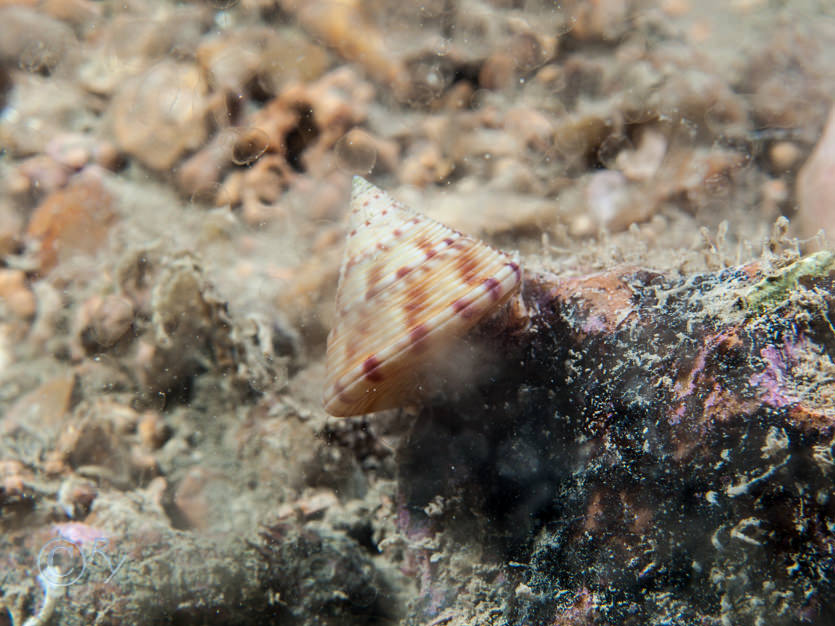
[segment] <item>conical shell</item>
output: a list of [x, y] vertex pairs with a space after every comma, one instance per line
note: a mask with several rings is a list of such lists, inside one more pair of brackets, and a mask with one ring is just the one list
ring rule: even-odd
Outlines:
[[353, 177], [349, 231], [340, 274], [336, 305], [336, 320], [327, 340], [327, 379], [323, 406], [333, 416], [348, 416], [402, 406], [414, 390], [417, 374], [428, 361], [448, 350], [460, 336], [507, 301], [521, 284], [521, 269], [516, 259], [485, 244], [426, 217], [393, 200], [388, 194], [359, 177]]

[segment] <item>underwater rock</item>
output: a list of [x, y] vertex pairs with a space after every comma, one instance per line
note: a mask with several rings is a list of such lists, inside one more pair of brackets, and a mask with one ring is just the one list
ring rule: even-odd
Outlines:
[[[835, 332], [830, 321], [835, 310], [835, 255], [825, 252], [771, 266], [765, 261], [679, 279], [632, 267], [573, 277], [527, 272], [522, 293], [531, 318], [529, 331], [471, 339], [486, 345], [481, 354], [498, 354], [496, 370], [469, 390], [443, 391], [415, 419], [415, 427], [398, 452], [400, 491], [411, 521], [401, 526], [408, 533], [422, 527], [436, 547], [463, 535], [499, 551], [518, 565], [504, 568], [512, 586], [522, 582], [526, 589], [506, 599], [507, 624], [572, 623], [580, 601], [585, 619], [601, 623], [828, 623], [834, 619], [832, 586], [825, 582], [835, 574], [835, 510], [831, 496], [835, 427]], [[421, 584], [423, 598], [411, 623], [422, 623], [456, 607], [457, 590], [442, 550]], [[438, 497], [449, 504], [440, 516], [420, 512]]]
[[816, 140], [817, 125], [811, 120], [820, 120], [832, 105], [832, 95], [835, 83], [829, 64], [829, 43], [835, 34], [832, 23], [828, 20], [814, 20], [805, 27], [800, 27], [795, 23], [784, 23], [777, 21], [771, 33], [763, 33], [757, 38], [756, 45], [746, 57], [747, 63], [743, 73], [744, 81], [740, 86], [741, 92], [749, 94], [751, 112], [763, 127], [791, 129], [791, 136], [810, 143]]
[[498, 90], [517, 87], [521, 78], [528, 75], [547, 60], [547, 53], [544, 47], [533, 33], [526, 33], [516, 34], [507, 41], [495, 44], [495, 51], [486, 58], [479, 71], [478, 81], [480, 86], [487, 89]]
[[68, 65], [77, 56], [78, 43], [71, 28], [58, 20], [32, 8], [21, 6], [8, 6], [0, 6], [0, 64], [9, 64], [33, 73], [47, 74], [56, 71], [61, 64]]
[[76, 330], [78, 343], [89, 353], [97, 353], [111, 348], [124, 337], [133, 324], [135, 316], [134, 306], [131, 300], [124, 296], [118, 295], [107, 295], [105, 296], [95, 296], [83, 303], [78, 312], [74, 324]]
[[176, 58], [193, 57], [201, 36], [211, 23], [211, 13], [208, 7], [201, 4], [186, 4], [170, 5], [163, 4], [154, 7], [148, 6], [136, 11], [115, 12], [99, 23], [93, 31], [94, 36], [89, 38], [78, 74], [78, 80], [85, 89], [93, 93], [109, 97], [119, 90], [126, 81], [149, 68], [152, 64], [169, 55]]
[[116, 171], [124, 165], [123, 157], [111, 141], [91, 134], [73, 133], [66, 133], [57, 136], [47, 144], [46, 151], [50, 156], [65, 167], [73, 171], [77, 171], [89, 165], [95, 165], [110, 171]]
[[664, 134], [650, 126], [645, 126], [634, 149], [624, 149], [615, 155], [614, 164], [627, 178], [633, 181], [646, 181], [653, 178], [662, 164], [668, 145], [668, 141]]
[[354, 0], [334, 4], [330, 2], [302, 2], [298, 0], [282, 0], [280, 4], [283, 10], [297, 19], [300, 25], [314, 36], [335, 49], [346, 59], [359, 63], [376, 80], [391, 87], [397, 93], [402, 93], [405, 89], [408, 78], [401, 60], [388, 53], [384, 34], [370, 14], [371, 9]]
[[224, 309], [224, 303], [216, 298], [197, 261], [189, 255], [182, 255], [177, 258], [167, 259], [160, 265], [151, 290], [149, 307], [151, 316], [149, 332], [141, 338], [144, 345], [137, 350], [136, 358], [144, 385], [152, 391], [176, 396], [189, 393], [195, 375], [211, 367], [222, 367], [232, 348], [229, 336], [230, 328]]
[[91, 481], [79, 478], [73, 475], [64, 480], [59, 487], [57, 497], [57, 501], [59, 505], [70, 519], [84, 518], [88, 514], [93, 503], [98, 493], [98, 487]]
[[[345, 148], [344, 136], [366, 121], [369, 104], [374, 94], [373, 88], [349, 68], [345, 67], [328, 73], [309, 83], [291, 82], [282, 86], [281, 92], [240, 121], [241, 125], [224, 129], [207, 144], [184, 162], [177, 175], [179, 187], [197, 201], [204, 197], [209, 203], [227, 203], [233, 206], [242, 206], [245, 221], [253, 225], [261, 224], [286, 215], [286, 208], [281, 205], [282, 195], [300, 174], [322, 179], [330, 176], [338, 159], [345, 165], [354, 155]], [[393, 169], [396, 156], [396, 145], [369, 136], [374, 154], [385, 168]], [[315, 192], [315, 185], [309, 192]]]
[[0, 510], [8, 511], [17, 506], [26, 506], [27, 499], [31, 499], [33, 494], [32, 481], [34, 477], [32, 471], [26, 468], [20, 461], [8, 459], [0, 459]]
[[24, 271], [11, 269], [0, 269], [0, 313], [24, 319], [30, 319], [36, 312], [36, 300], [34, 295], [26, 284]]
[[15, 250], [20, 244], [23, 227], [23, 219], [12, 207], [10, 203], [0, 201], [0, 256], [6, 256]]
[[789, 141], [779, 141], [772, 145], [768, 152], [770, 163], [774, 171], [778, 173], [783, 173], [787, 171], [791, 171], [801, 158], [803, 154], [802, 150], [796, 143]]
[[49, 194], [60, 189], [66, 185], [69, 178], [70, 173], [66, 167], [48, 155], [40, 154], [21, 161], [13, 171], [6, 186], [7, 191], [13, 196], [20, 197], [27, 195], [44, 194]]
[[136, 467], [132, 467], [131, 458], [126, 441], [121, 437], [111, 411], [114, 407], [110, 403], [103, 402], [88, 406], [80, 406], [74, 415], [71, 422], [66, 424], [59, 437], [54, 449], [48, 454], [45, 467], [50, 474], [68, 474], [74, 471], [81, 475], [94, 479], [101, 484], [115, 485], [124, 488], [132, 484], [132, 480], [138, 473]]
[[[16, 196], [21, 197], [27, 194], [33, 198], [40, 198], [64, 187], [74, 174], [89, 166], [96, 166], [114, 171], [122, 165], [121, 155], [109, 141], [96, 138], [92, 135], [79, 133], [62, 133], [46, 142], [45, 154], [38, 154], [21, 161], [14, 169], [7, 186], [8, 191]], [[98, 175], [97, 168], [93, 167], [89, 173], [93, 177]]]
[[[54, 583], [55, 601], [51, 607], [52, 623], [80, 626], [97, 620], [101, 623], [169, 623], [180, 620], [184, 623], [215, 623], [221, 613], [226, 623], [263, 623], [279, 610], [271, 606], [259, 587], [276, 582], [257, 576], [254, 568], [260, 565], [260, 556], [243, 542], [183, 532], [172, 528], [161, 503], [166, 484], [163, 478], [156, 478], [144, 489], [137, 489], [129, 494], [104, 489], [96, 496], [84, 521], [48, 523], [33, 532], [31, 525], [8, 530], [0, 535], [0, 549], [20, 566], [6, 568], [0, 574], [4, 606], [14, 610], [15, 624], [22, 624], [27, 610], [33, 611], [43, 602], [45, 582], [39, 585], [37, 576]], [[57, 560], [63, 557], [57, 570], [48, 571], [46, 565]], [[282, 577], [281, 564], [276, 564], [273, 573], [278, 579]]]
[[323, 48], [312, 43], [299, 32], [289, 29], [277, 30], [272, 26], [241, 26], [204, 40], [197, 49], [197, 60], [209, 77], [212, 87], [230, 92], [239, 97], [250, 91], [275, 95], [286, 84], [292, 81], [308, 83], [316, 80], [327, 69], [329, 57]]
[[225, 474], [215, 469], [202, 465], [196, 465], [188, 469], [177, 485], [173, 495], [173, 501], [178, 514], [179, 525], [186, 528], [204, 531], [208, 529], [221, 530], [228, 527], [230, 523], [229, 508], [240, 488]]
[[612, 41], [622, 36], [626, 30], [626, 26], [630, 21], [630, 13], [634, 10], [633, 3], [622, 0], [597, 0], [590, 2], [580, 2], [572, 1], [565, 3], [564, 9], [569, 15], [569, 21], [573, 26], [571, 34], [581, 40], [591, 40]]
[[629, 187], [627, 178], [618, 171], [602, 170], [588, 176], [588, 183], [585, 188], [584, 193], [585, 216], [591, 218], [594, 223], [611, 230], [621, 230], [640, 217], [646, 217], [635, 210], [637, 203]]
[[149, 168], [160, 171], [169, 170], [185, 152], [198, 148], [206, 139], [208, 132], [206, 116], [208, 105], [206, 80], [194, 64], [166, 60], [154, 65], [145, 72], [124, 82], [110, 103], [110, 112], [114, 137], [120, 148], [140, 161]]
[[0, 143], [11, 155], [19, 157], [41, 154], [55, 137], [69, 130], [73, 131], [96, 125], [95, 117], [89, 109], [89, 102], [80, 88], [73, 82], [56, 77], [49, 79], [36, 74], [18, 73], [14, 75], [11, 88], [5, 98], [5, 106], [0, 122]]
[[116, 217], [111, 196], [97, 178], [91, 177], [80, 178], [67, 188], [52, 193], [35, 209], [30, 218], [27, 231], [28, 236], [39, 243], [38, 256], [41, 272], [46, 273], [58, 264], [77, 254], [93, 254], [102, 246]]
[[170, 429], [165, 422], [161, 415], [155, 411], [149, 410], [142, 414], [137, 424], [137, 432], [141, 443], [145, 449], [153, 451], [161, 447], [170, 436]]
[[[17, 399], [5, 413], [0, 421], [0, 431], [5, 436], [13, 437], [20, 433], [32, 434], [42, 442], [43, 435], [57, 431], [64, 423], [64, 419], [70, 407], [73, 391], [76, 384], [75, 377], [70, 373], [64, 373], [50, 378], [42, 382], [35, 388], [27, 393], [20, 395]], [[37, 424], [40, 431], [34, 433], [30, 425]]]
[[261, 558], [261, 577], [270, 592], [282, 598], [281, 606], [276, 606], [274, 616], [291, 624], [307, 624], [307, 616], [316, 615], [318, 623], [324, 626], [335, 626], [348, 623], [367, 624], [382, 623], [395, 619], [396, 611], [392, 590], [357, 542], [341, 533], [336, 533], [324, 527], [311, 524], [301, 527], [284, 521], [263, 530], [261, 540], [255, 547]]

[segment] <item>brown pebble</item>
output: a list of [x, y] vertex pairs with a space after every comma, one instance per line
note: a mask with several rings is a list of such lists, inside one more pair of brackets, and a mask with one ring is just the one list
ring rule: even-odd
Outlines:
[[98, 493], [97, 487], [92, 482], [72, 476], [63, 481], [59, 488], [57, 498], [59, 504], [70, 518], [84, 518], [89, 511]]
[[630, 22], [628, 18], [630, 6], [625, 0], [598, 0], [594, 2], [571, 2], [567, 8], [573, 21], [572, 35], [581, 40], [593, 40], [614, 41], [625, 32]]
[[108, 141], [103, 141], [94, 147], [94, 151], [93, 156], [95, 163], [104, 168], [113, 171], [119, 169], [123, 163], [123, 158], [116, 146]]
[[781, 141], [774, 144], [769, 151], [769, 156], [772, 165], [776, 170], [781, 171], [788, 170], [798, 163], [801, 156], [800, 148], [794, 143], [789, 141]]
[[4, 309], [19, 318], [30, 318], [36, 313], [36, 303], [35, 296], [26, 284], [24, 271], [15, 269], [0, 269], [0, 308]]
[[36, 424], [47, 432], [62, 425], [64, 421], [64, 417], [69, 408], [75, 383], [75, 375], [68, 373], [50, 379], [18, 399], [4, 414], [0, 421], [6, 427], [16, 424]]
[[151, 454], [141, 449], [141, 446], [133, 446], [130, 457], [132, 469], [137, 473], [143, 477], [159, 475], [159, 465], [156, 458]]
[[486, 89], [500, 90], [511, 86], [515, 77], [516, 67], [516, 62], [514, 58], [505, 51], [499, 50], [490, 55], [483, 64], [479, 73], [479, 84]]
[[63, 456], [63, 455], [58, 452], [53, 451], [48, 454], [43, 466], [44, 473], [48, 476], [57, 476], [70, 473], [70, 469]]
[[11, 205], [0, 202], [0, 258], [12, 253], [18, 247], [22, 230], [22, 220], [18, 213]]
[[24, 160], [9, 173], [8, 191], [14, 195], [37, 192], [41, 194], [51, 193], [65, 186], [68, 180], [68, 171], [66, 167], [47, 154], [38, 154]]
[[320, 516], [329, 509], [339, 504], [339, 500], [334, 492], [328, 489], [315, 492], [302, 498], [297, 501], [298, 510], [305, 519], [310, 519]]
[[26, 488], [26, 482], [32, 479], [32, 474], [19, 460], [0, 460], [0, 504], [3, 499], [17, 498], [23, 495]]
[[28, 226], [27, 235], [40, 242], [39, 258], [41, 271], [46, 272], [53, 268], [58, 262], [78, 253], [94, 253], [103, 244], [115, 215], [112, 205], [113, 199], [96, 178], [85, 178], [67, 188], [50, 194], [33, 213]]
[[85, 302], [79, 314], [81, 318], [80, 329], [82, 343], [90, 351], [94, 351], [98, 348], [109, 348], [116, 344], [128, 331], [132, 326], [135, 316], [134, 306], [131, 300], [121, 295], [110, 295], [106, 296], [95, 296]]
[[141, 443], [146, 449], [155, 450], [162, 446], [169, 437], [169, 429], [159, 414], [153, 411], [148, 411], [141, 416], [138, 425], [138, 432]]
[[135, 157], [149, 168], [159, 171], [166, 171], [172, 168], [185, 153], [202, 145], [208, 133], [205, 115], [208, 106], [206, 95], [208, 89], [205, 79], [196, 65], [165, 60], [149, 68], [145, 73], [124, 81], [109, 105], [114, 137], [120, 148]]
[[177, 487], [174, 496], [174, 502], [187, 523], [192, 527], [205, 530], [209, 523], [208, 515], [212, 506], [209, 500], [208, 489], [212, 482], [220, 477], [213, 472], [197, 465], [188, 470], [185, 476]]

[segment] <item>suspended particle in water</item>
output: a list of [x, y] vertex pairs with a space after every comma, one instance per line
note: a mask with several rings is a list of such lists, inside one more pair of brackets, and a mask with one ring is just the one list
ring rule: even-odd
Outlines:
[[335, 145], [335, 150], [341, 168], [353, 174], [370, 174], [376, 164], [377, 152], [373, 137], [362, 129], [354, 128], [340, 138]]

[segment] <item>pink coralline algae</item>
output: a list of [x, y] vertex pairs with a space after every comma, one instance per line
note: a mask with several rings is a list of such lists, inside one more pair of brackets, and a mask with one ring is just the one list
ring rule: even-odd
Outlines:
[[94, 545], [109, 541], [110, 539], [109, 535], [102, 530], [88, 524], [79, 522], [66, 522], [53, 525], [55, 532], [63, 539], [78, 546]]
[[785, 384], [788, 373], [788, 366], [782, 352], [774, 346], [766, 346], [759, 352], [766, 364], [766, 369], [750, 377], [749, 384], [761, 392], [760, 398], [765, 403], [775, 408], [783, 408], [797, 402], [799, 398], [788, 395], [785, 389]]

